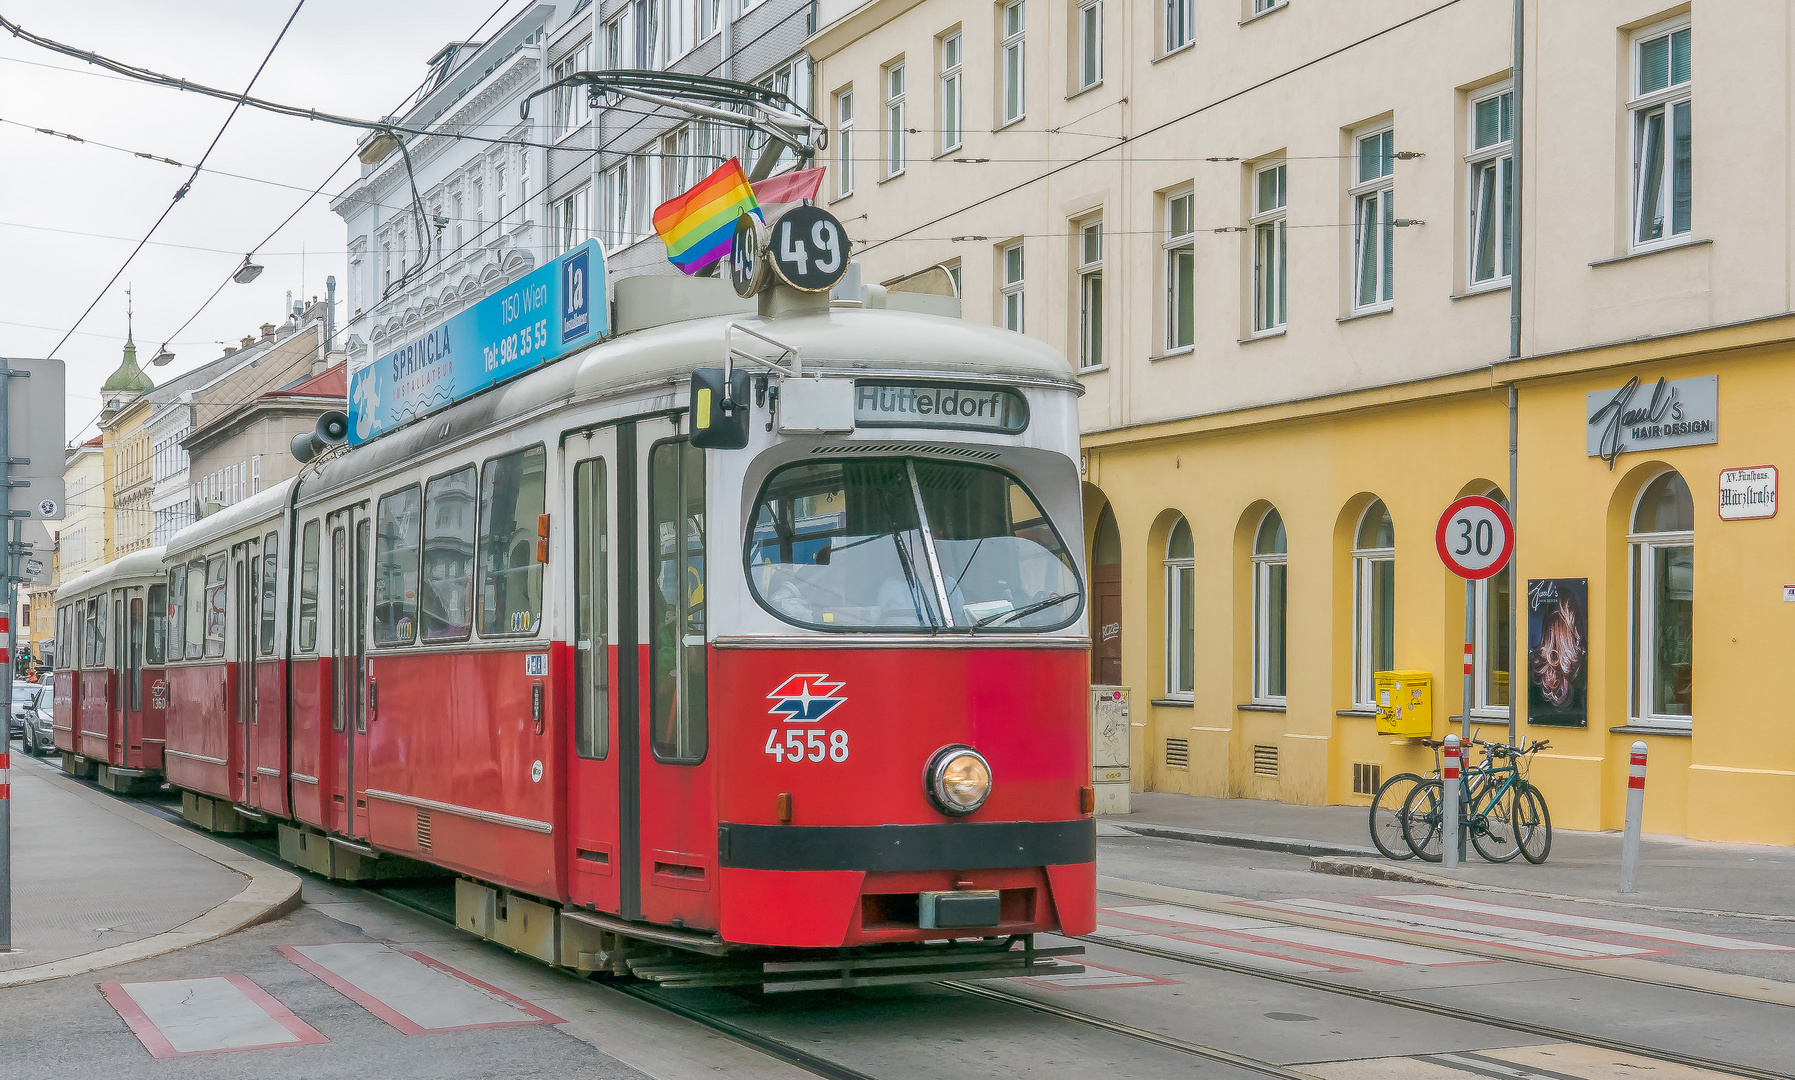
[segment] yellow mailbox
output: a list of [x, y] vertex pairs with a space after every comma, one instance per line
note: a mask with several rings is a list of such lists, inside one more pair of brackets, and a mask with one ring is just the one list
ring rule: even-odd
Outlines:
[[1375, 683], [1377, 707], [1377, 730], [1379, 734], [1414, 738], [1431, 736], [1433, 730], [1432, 711], [1431, 673], [1423, 671], [1380, 671], [1375, 673]]

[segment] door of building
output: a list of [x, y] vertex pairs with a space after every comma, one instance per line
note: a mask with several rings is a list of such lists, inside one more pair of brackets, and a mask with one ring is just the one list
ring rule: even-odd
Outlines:
[[1121, 654], [1122, 611], [1121, 596], [1121, 548], [1118, 531], [1112, 509], [1106, 504], [1100, 513], [1093, 541], [1090, 577], [1092, 592], [1090, 633], [1092, 642], [1092, 683], [1100, 685], [1122, 685]]

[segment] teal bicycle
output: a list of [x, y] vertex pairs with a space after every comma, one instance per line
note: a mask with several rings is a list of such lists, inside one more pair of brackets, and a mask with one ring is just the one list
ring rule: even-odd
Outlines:
[[[1527, 781], [1525, 766], [1533, 755], [1551, 746], [1546, 740], [1522, 748], [1472, 738], [1470, 743], [1484, 750], [1484, 758], [1477, 766], [1462, 768], [1459, 780], [1460, 829], [1480, 855], [1489, 862], [1506, 863], [1519, 856], [1534, 864], [1544, 863], [1551, 848], [1550, 816], [1543, 795]], [[1429, 779], [1413, 786], [1398, 817], [1406, 845], [1415, 856], [1427, 862], [1442, 862], [1444, 834], [1444, 787], [1441, 779]]]

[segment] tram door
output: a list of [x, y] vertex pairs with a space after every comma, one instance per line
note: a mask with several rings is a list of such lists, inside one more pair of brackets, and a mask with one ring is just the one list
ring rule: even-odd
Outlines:
[[256, 707], [254, 660], [256, 653], [256, 634], [259, 623], [259, 559], [254, 540], [236, 545], [233, 549], [234, 594], [232, 600], [235, 622], [233, 637], [236, 704], [232, 736], [231, 756], [239, 765], [241, 780], [235, 793], [239, 800], [250, 806], [258, 806], [259, 783], [254, 756], [256, 740], [253, 735]]
[[122, 692], [124, 721], [116, 760], [131, 768], [142, 767], [144, 746], [143, 739], [144, 686], [145, 604], [144, 593], [140, 587], [125, 591], [126, 629], [125, 684]]
[[[133, 634], [127, 629], [127, 615], [131, 602], [130, 598], [137, 590], [117, 589], [111, 592], [113, 636], [107, 665], [112, 688], [108, 703], [107, 742], [107, 761], [113, 765], [124, 766], [128, 764], [127, 748], [130, 741], [133, 722], [130, 688], [138, 671], [140, 652], [134, 653], [132, 645]], [[141, 615], [136, 635], [140, 651], [141, 634]], [[141, 738], [141, 724], [135, 726]], [[142, 603], [139, 598], [137, 605], [140, 612]]]
[[566, 609], [572, 613], [565, 648], [573, 689], [568, 778], [570, 895], [575, 904], [591, 904], [607, 912], [620, 910], [620, 741], [615, 735], [617, 672], [618, 548], [613, 531], [618, 520], [616, 497], [620, 467], [617, 429], [608, 429], [571, 433], [563, 439], [566, 495], [562, 502], [572, 524], [572, 568]]
[[[635, 808], [625, 804], [624, 842], [632, 847], [640, 917], [695, 929], [716, 928], [717, 846], [714, 765], [708, 754], [706, 587], [707, 518], [704, 451], [691, 447], [671, 420], [637, 422], [629, 440], [636, 467], [634, 550], [627, 554], [635, 582], [638, 667], [630, 694], [637, 744], [629, 758], [637, 770]], [[625, 879], [625, 905], [629, 905], [631, 881]]]
[[366, 652], [367, 597], [366, 589], [372, 528], [362, 505], [330, 516], [327, 520], [330, 548], [331, 583], [332, 726], [335, 749], [329, 821], [333, 829], [358, 838], [367, 836], [365, 781], [368, 760], [367, 735], [369, 721]]

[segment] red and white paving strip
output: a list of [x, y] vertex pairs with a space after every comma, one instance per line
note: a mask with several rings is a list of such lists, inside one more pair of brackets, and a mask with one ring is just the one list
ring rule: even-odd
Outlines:
[[1516, 921], [1564, 926], [1723, 951], [1795, 951], [1792, 947], [1744, 939], [1686, 931], [1634, 922], [1594, 918], [1545, 910], [1478, 902], [1445, 895], [1406, 894], [1381, 896], [1376, 899], [1405, 904], [1450, 910]]
[[1017, 981], [1052, 990], [1113, 989], [1144, 986], [1177, 985], [1179, 980], [1097, 964], [1081, 959], [1081, 964], [1086, 970], [1079, 973], [1023, 977]]
[[159, 1058], [326, 1043], [326, 1037], [308, 1025], [244, 975], [139, 982], [110, 982], [99, 985], [102, 994], [152, 1056]]
[[401, 1032], [408, 1035], [506, 1026], [560, 1024], [564, 1019], [418, 952], [404, 952], [380, 943], [352, 942], [317, 945], [276, 947], [277, 951]]

